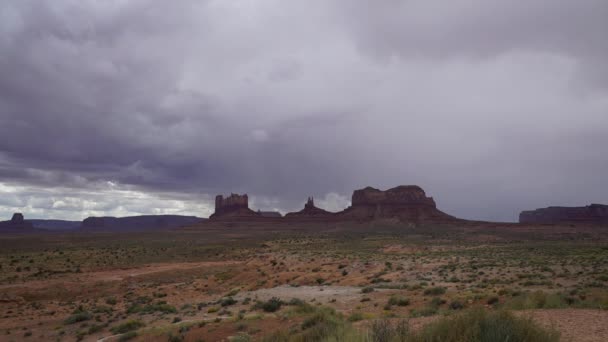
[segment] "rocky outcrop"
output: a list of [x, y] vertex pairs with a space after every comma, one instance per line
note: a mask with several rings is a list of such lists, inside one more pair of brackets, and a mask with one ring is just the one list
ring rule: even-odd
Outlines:
[[[453, 222], [459, 220], [438, 210], [432, 197], [427, 197], [423, 189], [414, 185], [407, 186], [400, 186], [384, 191], [369, 187], [354, 191], [352, 198], [352, 205], [343, 211], [336, 213], [329, 212], [315, 206], [314, 199], [310, 197], [302, 210], [286, 214], [283, 219], [290, 223], [305, 222], [321, 222], [334, 223], [356, 221], [368, 221], [380, 219], [398, 220], [402, 222]], [[231, 194], [228, 198], [218, 195], [215, 202], [215, 213], [209, 218], [240, 222], [249, 221], [280, 222], [281, 217], [270, 217], [262, 215], [262, 212], [255, 212], [248, 208], [248, 195]]]
[[286, 218], [293, 218], [291, 219], [303, 218], [305, 219], [308, 218], [320, 219], [332, 217], [333, 213], [327, 211], [319, 208], [315, 206], [313, 197], [309, 197], [303, 209], [297, 212], [292, 212], [285, 215]]
[[196, 224], [202, 222], [204, 219], [192, 216], [168, 215], [141, 215], [143, 216], [121, 217], [89, 217], [82, 221], [82, 230], [87, 231], [129, 232], [136, 231], [158, 230], [178, 228], [184, 226]]
[[224, 218], [243, 217], [259, 217], [262, 215], [248, 208], [248, 194], [240, 195], [232, 193], [229, 197], [225, 198], [221, 195], [217, 195], [215, 199], [215, 212], [209, 217], [212, 219]]
[[352, 198], [352, 206], [337, 214], [339, 217], [358, 220], [391, 219], [396, 219], [406, 222], [441, 222], [457, 220], [457, 219], [438, 210], [432, 197], [427, 197], [423, 189], [418, 186], [412, 185], [400, 186], [384, 191], [370, 187], [354, 191]]
[[519, 218], [519, 223], [536, 223], [547, 224], [570, 223], [599, 224], [608, 224], [608, 205], [594, 204], [582, 207], [551, 207], [521, 212]]
[[19, 213], [14, 213], [10, 221], [0, 221], [0, 230], [5, 231], [17, 232], [26, 231], [30, 231], [34, 230], [33, 225], [29, 222], [25, 221], [23, 214]]

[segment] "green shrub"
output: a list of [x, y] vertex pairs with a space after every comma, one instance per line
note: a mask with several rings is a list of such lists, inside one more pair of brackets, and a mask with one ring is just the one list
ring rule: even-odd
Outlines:
[[136, 330], [144, 326], [144, 323], [138, 320], [130, 320], [128, 321], [123, 323], [110, 329], [111, 332], [115, 334], [122, 334], [127, 332]]
[[374, 288], [372, 287], [365, 287], [360, 291], [363, 293], [369, 293], [374, 291]]
[[432, 341], [453, 342], [463, 342], [467, 341], [484, 342], [504, 341], [515, 342], [524, 342], [528, 341], [543, 342], [555, 342], [559, 341], [559, 334], [554, 331], [541, 328], [532, 321], [524, 318], [519, 318], [506, 311], [492, 312], [488, 312], [480, 309], [476, 309], [457, 315], [443, 318], [424, 327], [419, 333], [412, 336], [408, 339], [408, 342], [428, 342]]
[[388, 303], [390, 305], [402, 306], [406, 306], [410, 304], [410, 300], [402, 296], [394, 295], [389, 298]]
[[84, 321], [89, 320], [93, 317], [92, 316], [89, 312], [83, 311], [78, 311], [80, 312], [76, 312], [64, 320], [64, 324], [72, 324]]
[[236, 304], [237, 302], [236, 300], [231, 297], [225, 297], [227, 298], [223, 298], [220, 300], [220, 304], [223, 308], [224, 307]]
[[446, 290], [446, 288], [442, 287], [433, 287], [424, 290], [424, 295], [438, 296], [441, 295], [445, 294]]
[[230, 341], [228, 342], [248, 342], [252, 341], [252, 338], [249, 334], [245, 333], [239, 333], [238, 335], [230, 337], [228, 340]]
[[271, 299], [265, 302], [259, 302], [253, 307], [260, 310], [260, 307], [263, 311], [268, 312], [274, 312], [278, 311], [281, 307], [283, 303], [280, 299], [276, 297], [272, 297]]
[[355, 322], [363, 320], [364, 318], [363, 314], [359, 312], [354, 312], [348, 317], [348, 321], [353, 322]]
[[119, 342], [126, 341], [130, 340], [134, 338], [138, 335], [136, 331], [130, 331], [120, 336], [118, 340]]

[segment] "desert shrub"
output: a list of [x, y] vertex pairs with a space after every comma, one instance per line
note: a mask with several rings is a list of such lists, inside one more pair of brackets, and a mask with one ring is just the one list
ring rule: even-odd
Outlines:
[[372, 287], [365, 287], [360, 291], [363, 293], [370, 293], [374, 291], [374, 288]]
[[452, 310], [460, 310], [464, 308], [464, 306], [460, 301], [456, 300], [454, 300], [449, 304], [449, 308]]
[[66, 319], [64, 320], [64, 324], [72, 324], [84, 321], [91, 320], [92, 316], [89, 312], [83, 311], [79, 311], [74, 313]]
[[276, 297], [272, 297], [270, 300], [263, 302], [258, 302], [254, 305], [254, 309], [261, 309], [266, 312], [274, 312], [278, 311], [281, 307], [283, 303], [280, 299]]
[[447, 302], [443, 299], [439, 297], [435, 297], [431, 300], [430, 305], [433, 306], [438, 307], [446, 303]]
[[371, 325], [368, 334], [370, 342], [403, 342], [407, 341], [409, 335], [409, 325], [408, 321], [404, 320], [400, 320], [393, 324], [388, 320], [383, 319], [379, 320], [375, 320]]
[[355, 322], [363, 320], [364, 318], [363, 314], [359, 312], [354, 312], [348, 317], [348, 321], [353, 322]]
[[412, 317], [425, 317], [435, 315], [438, 311], [438, 307], [434, 306], [427, 306], [422, 308], [416, 309], [411, 309], [410, 313]]
[[252, 338], [249, 334], [245, 333], [239, 333], [238, 335], [230, 337], [228, 340], [230, 341], [228, 342], [248, 342], [252, 341]]
[[446, 290], [446, 288], [442, 287], [433, 287], [424, 290], [424, 295], [437, 296], [445, 294]]
[[138, 320], [130, 320], [128, 321], [123, 323], [110, 329], [111, 332], [115, 334], [122, 334], [131, 331], [136, 330], [144, 326], [144, 323]]
[[236, 300], [231, 297], [225, 297], [227, 298], [223, 298], [220, 300], [220, 304], [223, 308], [224, 307], [236, 304], [237, 302]]
[[141, 313], [146, 314], [158, 312], [165, 313], [177, 313], [177, 309], [173, 306], [161, 302], [161, 303], [148, 304], [143, 306], [138, 304], [132, 306], [127, 309], [127, 313], [131, 314], [134, 313]]
[[136, 331], [130, 331], [120, 336], [118, 339], [119, 342], [126, 341], [130, 340], [134, 338], [138, 335]]
[[95, 324], [94, 324], [90, 326], [87, 331], [87, 334], [93, 334], [98, 332], [102, 330], [104, 326]]
[[491, 342], [498, 341], [521, 342], [531, 341], [540, 342], [555, 342], [559, 341], [559, 334], [552, 330], [548, 330], [540, 327], [531, 320], [524, 318], [519, 318], [506, 311], [490, 312], [479, 309], [476, 309], [453, 316], [443, 318], [426, 326], [417, 334], [415, 334], [408, 339], [408, 342], [427, 342], [432, 341], [455, 342], [473, 341], [478, 342]]
[[487, 304], [490, 305], [494, 305], [498, 303], [499, 303], [499, 298], [495, 296], [491, 297], [487, 299]]
[[541, 291], [535, 291], [533, 292], [525, 292], [518, 296], [512, 298], [503, 305], [509, 309], [542, 309], [563, 308], [569, 306], [564, 296], [560, 294], [548, 293]]
[[389, 298], [388, 303], [390, 305], [402, 306], [406, 306], [410, 304], [410, 300], [402, 296], [394, 295]]

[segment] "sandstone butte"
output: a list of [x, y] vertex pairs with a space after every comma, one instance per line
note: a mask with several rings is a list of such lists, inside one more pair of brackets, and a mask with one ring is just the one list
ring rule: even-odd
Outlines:
[[260, 220], [281, 221], [362, 221], [382, 219], [396, 219], [406, 222], [449, 222], [459, 220], [437, 209], [436, 204], [432, 197], [427, 197], [423, 189], [415, 185], [397, 186], [385, 191], [369, 187], [354, 191], [352, 197], [351, 206], [342, 211], [335, 213], [324, 210], [315, 206], [313, 197], [308, 199], [303, 209], [297, 212], [288, 213], [283, 217], [263, 217], [260, 213], [249, 209], [247, 195], [232, 194], [225, 198], [221, 195], [217, 196], [215, 202], [215, 213], [209, 217], [213, 220], [255, 221]]

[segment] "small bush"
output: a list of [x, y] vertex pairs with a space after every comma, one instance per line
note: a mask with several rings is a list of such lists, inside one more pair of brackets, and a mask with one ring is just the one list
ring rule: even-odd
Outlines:
[[220, 301], [220, 305], [223, 307], [229, 306], [233, 305], [237, 303], [237, 301], [231, 297], [225, 297], [227, 298], [222, 298]]
[[265, 302], [261, 302], [255, 305], [258, 307], [262, 309], [263, 311], [268, 312], [274, 312], [278, 311], [281, 307], [283, 303], [280, 299], [276, 297], [272, 297], [271, 299]]
[[144, 326], [144, 323], [138, 320], [130, 320], [110, 329], [111, 332], [115, 334], [122, 334], [127, 332], [136, 330]]
[[437, 296], [445, 294], [446, 290], [446, 288], [442, 287], [433, 287], [424, 290], [424, 295]]
[[126, 341], [130, 340], [134, 338], [138, 335], [136, 331], [130, 331], [120, 336], [118, 340], [119, 342]]
[[528, 341], [543, 342], [555, 342], [559, 341], [559, 334], [554, 331], [541, 328], [532, 321], [524, 318], [519, 318], [506, 311], [492, 312], [477, 309], [453, 316], [449, 317], [445, 317], [424, 327], [419, 333], [411, 337], [408, 341], [415, 342], [437, 341], [450, 342], [472, 341], [481, 342], [507, 341], [512, 342], [524, 342]]
[[449, 304], [449, 308], [452, 310], [460, 310], [464, 308], [464, 306], [460, 301], [454, 300]]
[[353, 322], [355, 322], [363, 320], [364, 318], [363, 314], [359, 312], [354, 312], [348, 317], [348, 321]]
[[365, 287], [360, 291], [363, 293], [370, 293], [374, 291], [374, 288], [372, 287]]
[[80, 311], [73, 314], [67, 318], [64, 322], [66, 324], [72, 324], [84, 321], [90, 320], [93, 316], [88, 312], [84, 311]]
[[407, 298], [400, 296], [394, 295], [389, 298], [388, 303], [390, 305], [402, 306], [406, 306], [410, 304], [409, 298], [408, 300]]

